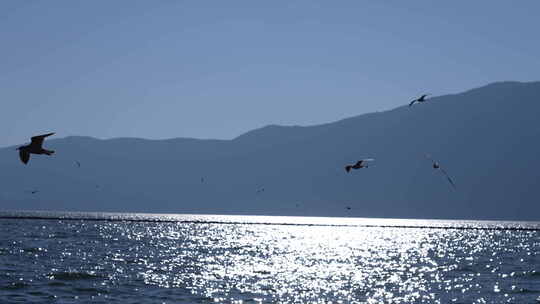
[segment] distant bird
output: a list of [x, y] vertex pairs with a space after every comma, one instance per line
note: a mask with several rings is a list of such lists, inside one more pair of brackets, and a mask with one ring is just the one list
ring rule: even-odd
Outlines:
[[431, 94], [425, 94], [423, 95], [418, 98], [413, 100], [409, 103], [409, 107], [410, 107], [416, 102], [417, 102], [421, 103], [426, 101], [426, 97], [430, 95]]
[[39, 190], [31, 190], [27, 191], [28, 193], [35, 194], [39, 192]]
[[16, 148], [19, 150], [19, 154], [21, 161], [25, 164], [27, 164], [30, 158], [30, 154], [41, 154], [52, 155], [55, 151], [43, 149], [42, 146], [45, 138], [56, 133], [49, 133], [47, 134], [35, 136], [31, 138], [31, 143], [27, 145]]
[[78, 165], [76, 166], [80, 168], [81, 167], [81, 163], [79, 161], [75, 161], [75, 164]]
[[259, 189], [255, 192], [257, 193], [261, 193], [265, 191], [265, 189], [263, 188]]
[[451, 179], [447, 173], [440, 165], [437, 161], [433, 160], [429, 154], [426, 154], [426, 156], [432, 163], [432, 168], [438, 170], [444, 174], [447, 179], [454, 189], [456, 189], [456, 186], [452, 179]]
[[352, 208], [349, 206], [346, 207], [347, 210], [351, 210]]
[[204, 183], [204, 179], [205, 178], [201, 177], [201, 183]]
[[357, 169], [364, 168], [368, 168], [368, 162], [375, 160], [373, 159], [369, 158], [371, 159], [365, 159], [357, 161], [354, 165], [346, 165], [345, 168], [346, 172], [350, 172], [351, 169]]

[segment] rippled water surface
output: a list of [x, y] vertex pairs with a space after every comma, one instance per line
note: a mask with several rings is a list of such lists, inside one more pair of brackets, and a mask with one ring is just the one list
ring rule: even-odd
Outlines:
[[[139, 217], [121, 221], [102, 220], [109, 216], [93, 214], [93, 219], [81, 219], [69, 214], [50, 215], [48, 219], [17, 218], [4, 213], [0, 219], [0, 302], [76, 303], [85, 302], [159, 303], [260, 302], [300, 303], [305, 302], [380, 303], [534, 303], [540, 295], [540, 241], [536, 223], [423, 221], [405, 225], [403, 221], [382, 220], [293, 218], [254, 217], [208, 217], [179, 221], [155, 221], [158, 216]], [[464, 227], [481, 229], [460, 229]]]

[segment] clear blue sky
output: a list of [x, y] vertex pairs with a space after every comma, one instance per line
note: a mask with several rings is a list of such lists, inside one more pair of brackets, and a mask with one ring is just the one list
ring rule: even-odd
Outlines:
[[13, 1], [0, 1], [0, 146], [23, 143], [33, 134], [54, 130], [59, 136], [86, 135], [100, 138], [121, 137], [165, 138], [178, 137], [215, 138], [232, 138], [251, 129], [269, 124], [306, 125], [328, 122], [363, 113], [384, 110], [405, 104], [414, 96], [426, 92], [438, 95], [456, 92], [502, 80], [540, 81], [540, 1], [228, 1]]

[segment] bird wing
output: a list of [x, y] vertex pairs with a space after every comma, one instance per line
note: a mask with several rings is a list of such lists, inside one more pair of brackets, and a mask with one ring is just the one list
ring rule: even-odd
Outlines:
[[20, 160], [25, 164], [27, 164], [30, 158], [30, 153], [27, 152], [23, 150], [19, 150], [19, 152]]
[[418, 99], [416, 99], [412, 100], [409, 104], [409, 107], [413, 105], [417, 100], [418, 102]]
[[33, 145], [37, 145], [41, 146], [45, 138], [49, 136], [56, 134], [54, 133], [55, 132], [51, 133], [35, 136], [31, 138], [31, 144]]
[[440, 168], [441, 172], [445, 175], [450, 184], [452, 185], [455, 190], [456, 188], [456, 186], [452, 180], [444, 169]]

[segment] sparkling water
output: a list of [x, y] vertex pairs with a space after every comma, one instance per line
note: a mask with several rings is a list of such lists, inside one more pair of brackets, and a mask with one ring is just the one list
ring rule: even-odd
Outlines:
[[532, 303], [540, 296], [539, 222], [504, 222], [282, 217], [124, 214], [32, 212], [2, 212], [0, 218], [0, 303], [7, 303], [212, 303], [255, 303], [259, 302], [306, 303]]

